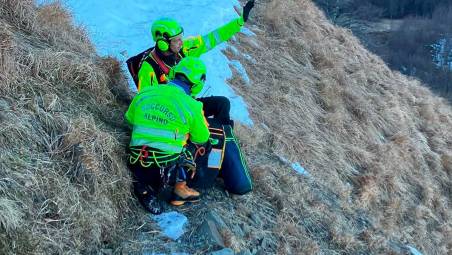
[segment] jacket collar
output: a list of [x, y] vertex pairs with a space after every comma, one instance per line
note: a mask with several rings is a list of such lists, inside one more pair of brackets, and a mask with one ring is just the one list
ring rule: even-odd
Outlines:
[[179, 54], [171, 53], [170, 55], [166, 55], [157, 47], [155, 47], [155, 49], [156, 53], [161, 60], [166, 64], [172, 67], [176, 65], [179, 59], [177, 56]]
[[175, 79], [168, 83], [168, 85], [172, 85], [179, 88], [184, 91], [187, 95], [190, 95], [191, 93], [191, 89], [189, 83], [186, 82], [178, 79]]

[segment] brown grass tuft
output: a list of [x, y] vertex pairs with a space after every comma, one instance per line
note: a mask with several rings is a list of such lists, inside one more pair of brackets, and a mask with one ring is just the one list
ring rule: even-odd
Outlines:
[[[397, 254], [404, 251], [403, 244], [409, 243], [426, 253], [441, 254], [448, 245], [442, 241], [448, 234], [446, 230], [438, 230], [436, 235], [427, 234], [438, 226], [450, 225], [451, 219], [446, 212], [450, 198], [450, 159], [452, 112], [450, 106], [414, 81], [390, 70], [381, 59], [368, 52], [350, 32], [329, 24], [319, 10], [309, 1], [271, 1], [257, 5], [258, 18], [254, 24], [256, 37], [240, 38], [240, 44], [234, 46], [253, 57], [253, 62], [238, 55], [230, 57], [244, 61], [252, 86], [245, 86], [236, 79], [232, 80], [234, 87], [249, 105], [255, 125], [252, 132], [239, 135], [248, 146], [245, 150], [251, 160], [257, 190], [267, 196], [278, 212], [276, 225], [279, 241], [277, 252], [283, 254], [335, 254]], [[282, 156], [290, 162], [299, 161], [312, 174], [312, 180], [296, 175]], [[302, 248], [310, 247], [311, 242], [316, 244], [317, 250], [307, 253]], [[267, 133], [261, 137], [254, 137], [250, 133]], [[308, 240], [304, 244], [298, 240]]]
[[124, 82], [112, 74], [118, 69], [105, 68], [101, 59], [97, 57], [83, 30], [73, 26], [70, 15], [57, 3], [36, 8], [33, 1], [2, 1], [0, 8], [1, 17], [0, 44], [1, 57], [0, 62], [1, 97], [0, 102], [2, 127], [0, 131], [0, 208], [1, 216], [0, 254], [28, 253], [96, 253], [104, 244], [111, 245], [122, 238], [120, 233], [127, 231], [123, 218], [130, 210], [130, 178], [123, 160], [125, 143], [127, 135], [115, 129], [121, 121], [125, 105], [115, 100], [110, 88], [112, 83]]

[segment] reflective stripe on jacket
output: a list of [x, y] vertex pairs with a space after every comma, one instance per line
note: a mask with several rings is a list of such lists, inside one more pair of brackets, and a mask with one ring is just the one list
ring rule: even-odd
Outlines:
[[202, 104], [185, 93], [182, 88], [170, 84], [169, 86], [155, 86], [146, 88], [136, 95], [125, 115], [126, 119], [133, 128], [130, 146], [139, 146], [146, 145], [153, 148], [159, 149], [170, 154], [180, 153], [188, 137], [195, 143], [205, 143], [210, 135], [202, 109]]

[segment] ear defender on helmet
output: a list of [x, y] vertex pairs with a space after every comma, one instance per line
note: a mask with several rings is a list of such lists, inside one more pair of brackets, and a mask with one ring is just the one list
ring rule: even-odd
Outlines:
[[195, 96], [201, 92], [204, 86], [206, 78], [206, 67], [204, 63], [198, 58], [189, 56], [182, 59], [174, 68], [174, 75], [181, 74], [185, 76], [190, 83], [191, 87], [191, 96]]
[[157, 42], [157, 46], [159, 50], [164, 51], [162, 52], [168, 51], [169, 47], [169, 43], [164, 39], [158, 39]]
[[169, 50], [170, 46], [170, 42], [171, 38], [175, 37], [183, 33], [183, 29], [176, 20], [169, 18], [161, 18], [152, 23], [151, 31], [153, 39], [156, 43], [156, 47], [160, 50], [165, 52]]

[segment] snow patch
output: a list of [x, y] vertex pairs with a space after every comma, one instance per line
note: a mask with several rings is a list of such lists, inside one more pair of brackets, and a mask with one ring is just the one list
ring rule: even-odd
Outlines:
[[[284, 163], [290, 165], [291, 163], [289, 160], [284, 157], [280, 155], [277, 155], [277, 156], [279, 159], [280, 160]], [[264, 123], [263, 125], [265, 125]]]
[[420, 252], [415, 248], [411, 246], [407, 245], [406, 247], [410, 250], [411, 255], [422, 255], [422, 253]]
[[159, 215], [155, 215], [151, 216], [157, 223], [161, 229], [164, 235], [172, 239], [173, 240], [177, 240], [183, 233], [184, 235], [184, 227], [188, 222], [188, 220], [186, 216], [177, 212], [173, 211], [171, 212], [163, 213]]
[[[217, 28], [238, 17], [232, 6], [241, 4], [236, 0], [219, 0], [215, 1], [205, 0], [180, 1], [176, 0], [138, 0], [130, 1], [88, 0], [83, 1], [75, 0], [61, 0], [73, 16], [75, 23], [86, 28], [91, 39], [100, 55], [107, 56], [113, 56], [123, 63], [123, 69], [127, 70], [125, 60], [129, 57], [137, 54], [154, 45], [150, 31], [151, 23], [159, 17], [165, 16], [177, 19], [184, 29], [184, 37], [192, 35], [203, 35]], [[235, 94], [225, 81], [232, 77], [232, 73], [229, 67], [229, 61], [221, 51], [228, 43], [223, 43], [201, 57], [206, 64], [207, 70], [206, 95], [220, 95], [228, 97], [231, 102], [231, 114], [232, 118], [249, 126], [253, 125], [243, 98]], [[246, 35], [255, 35], [250, 30], [243, 27], [242, 32]], [[129, 77], [130, 89], [136, 90], [131, 78], [127, 71], [126, 72]], [[39, 4], [49, 3], [49, 0], [35, 0]]]
[[241, 32], [242, 33], [248, 36], [256, 36], [256, 34], [249, 29], [245, 27], [242, 27]]
[[291, 166], [293, 170], [294, 170], [298, 173], [302, 175], [307, 177], [311, 177], [310, 173], [303, 167], [302, 167], [300, 163], [296, 162], [292, 162], [284, 157], [280, 155], [277, 155], [278, 159], [282, 162], [286, 164]]
[[231, 50], [233, 54], [237, 56], [238, 55], [240, 54], [238, 50], [235, 46], [231, 45], [228, 45], [229, 49]]
[[256, 64], [257, 63], [255, 59], [253, 58], [248, 54], [242, 54], [246, 59], [254, 64]]
[[228, 45], [229, 48], [235, 56], [242, 56], [249, 61], [254, 64], [256, 64], [257, 63], [255, 59], [248, 54], [242, 53], [240, 53], [238, 49], [234, 46], [230, 45]]
[[246, 85], [248, 85], [250, 84], [250, 80], [248, 76], [246, 71], [242, 65], [238, 60], [233, 60], [229, 62], [239, 73], [244, 81], [245, 81]]
[[291, 167], [298, 173], [304, 176], [309, 177], [310, 177], [310, 175], [308, 171], [297, 162], [295, 162], [291, 164]]

